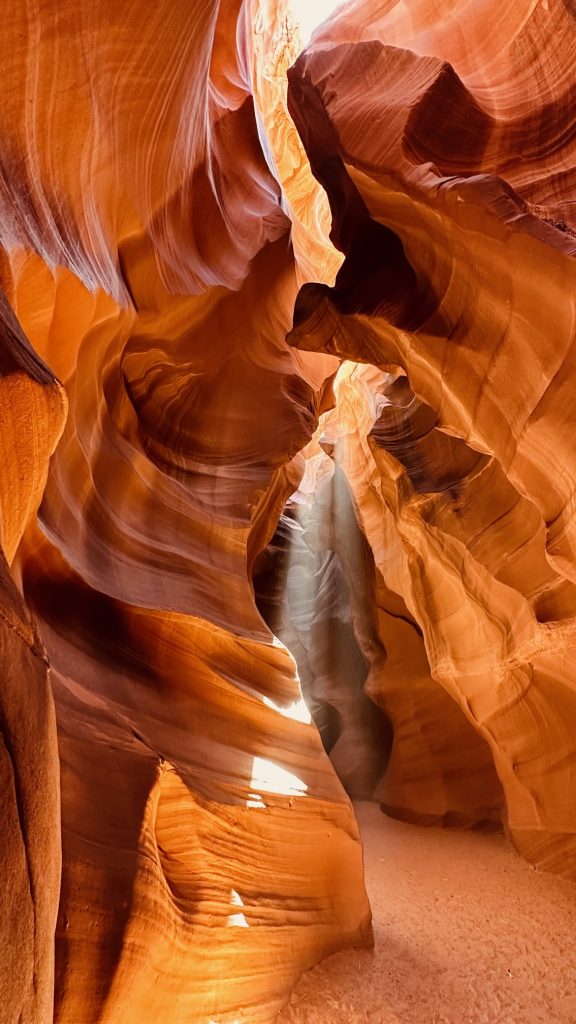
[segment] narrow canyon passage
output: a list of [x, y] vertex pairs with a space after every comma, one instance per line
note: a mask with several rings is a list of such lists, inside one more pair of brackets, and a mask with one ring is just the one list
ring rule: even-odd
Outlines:
[[375, 1024], [575, 1024], [576, 815], [576, 8], [564, 0], [353, 0], [169, 0], [15, 1], [0, 25], [0, 644], [0, 1024], [277, 1024]]
[[374, 804], [363, 802], [355, 805], [364, 845], [367, 890], [374, 915], [375, 950], [340, 952], [302, 977], [287, 1008], [279, 1016], [278, 1024], [525, 1024], [572, 1024], [576, 1019], [576, 963], [572, 954], [576, 930], [576, 884], [538, 871], [519, 859], [502, 835], [422, 828], [384, 817]]

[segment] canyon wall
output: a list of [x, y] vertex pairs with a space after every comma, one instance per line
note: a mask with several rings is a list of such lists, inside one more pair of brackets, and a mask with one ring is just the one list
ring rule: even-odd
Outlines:
[[[301, 971], [344, 945], [371, 943], [370, 913], [363, 886], [361, 850], [354, 815], [302, 700], [293, 658], [262, 620], [253, 598], [252, 571], [305, 467], [300, 453], [311, 437], [338, 359], [298, 354], [286, 344], [298, 287], [308, 278], [332, 280], [340, 258], [328, 241], [329, 211], [287, 116], [285, 67], [297, 54], [297, 39], [284, 11], [210, 0], [189, 6], [162, 5], [144, 19], [140, 8], [48, 4], [38, 11], [23, 3], [0, 31], [0, 46], [12, 87], [3, 108], [2, 199], [3, 284], [24, 333], [66, 387], [68, 415], [64, 426], [62, 389], [22, 340], [16, 354], [24, 368], [5, 366], [7, 418], [1, 495], [16, 519], [2, 518], [2, 541], [28, 604], [42, 640], [38, 640], [13, 586], [6, 583], [6, 660], [16, 674], [4, 683], [11, 720], [5, 736], [10, 847], [5, 880], [14, 890], [6, 936], [20, 962], [2, 992], [6, 1024], [52, 1020], [53, 940], [59, 874], [61, 807], [62, 871], [55, 949], [55, 1020], [75, 1024], [102, 1021], [236, 1021], [240, 1010], [254, 1023], [274, 1020]], [[278, 172], [263, 124], [271, 116], [292, 135], [292, 163]], [[305, 187], [309, 198], [300, 215], [300, 259], [289, 216], [290, 193]], [[48, 660], [58, 728], [61, 801], [59, 795], [54, 714], [45, 679]], [[30, 918], [25, 952], [13, 938], [20, 914]], [[274, 95], [260, 64], [280, 62]], [[8, 308], [6, 321], [15, 338], [20, 329]], [[46, 482], [47, 460], [64, 427]], [[280, 52], [272, 55], [263, 26]], [[266, 109], [257, 107], [260, 80]]]
[[301, 972], [336, 949], [372, 942], [358, 831], [348, 795], [371, 797], [390, 814], [418, 823], [506, 829], [520, 853], [537, 866], [575, 878], [576, 603], [574, 402], [574, 14], [563, 0], [524, 0], [503, 12], [490, 1], [352, 0], [321, 28], [301, 55], [298, 28], [288, 6], [275, 0], [203, 0], [187, 5], [79, 5], [53, 0], [38, 7], [20, 0], [0, 29], [5, 94], [0, 117], [0, 327], [0, 467], [3, 840], [2, 999], [5, 1024], [157, 1024], [272, 1024]]
[[[346, 376], [338, 403], [345, 441], [342, 458], [386, 593], [377, 599], [388, 616], [389, 591], [409, 611], [404, 619], [421, 633], [425, 651], [410, 701], [427, 671], [462, 710], [467, 723], [443, 755], [433, 813], [495, 817], [500, 788], [469, 727], [487, 743], [504, 794], [506, 827], [519, 851], [537, 866], [576, 876], [576, 821], [573, 801], [575, 696], [573, 651], [576, 567], [574, 540], [574, 262], [576, 235], [571, 228], [572, 83], [564, 61], [576, 51], [573, 15], [563, 3], [518, 5], [498, 25], [499, 47], [495, 50], [493, 6], [480, 0], [462, 12], [468, 33], [456, 32], [458, 4], [441, 23], [415, 4], [408, 10], [395, 4], [349, 6], [290, 71], [290, 108], [316, 175], [328, 191], [333, 215], [332, 240], [347, 256], [334, 285], [305, 284], [296, 303], [292, 345], [374, 365]], [[370, 677], [367, 687], [384, 706], [396, 702], [402, 679], [390, 664]], [[414, 677], [396, 628], [387, 645], [405, 683]], [[385, 801], [409, 817], [415, 809], [398, 785], [386, 785]], [[429, 736], [440, 728], [440, 707], [422, 710]], [[473, 790], [453, 795], [445, 792], [471, 772]]]

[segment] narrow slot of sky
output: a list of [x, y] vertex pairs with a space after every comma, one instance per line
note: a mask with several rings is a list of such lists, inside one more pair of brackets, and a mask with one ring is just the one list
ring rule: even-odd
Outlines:
[[302, 45], [306, 46], [316, 28], [324, 21], [338, 8], [343, 6], [343, 0], [291, 0], [291, 7], [300, 25], [302, 37]]

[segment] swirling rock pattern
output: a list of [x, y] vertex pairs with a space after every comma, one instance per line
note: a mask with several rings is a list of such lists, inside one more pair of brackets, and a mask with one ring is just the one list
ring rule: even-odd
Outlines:
[[[535, 864], [574, 876], [576, 821], [572, 804], [575, 700], [573, 663], [575, 550], [573, 427], [574, 315], [571, 298], [576, 240], [565, 219], [572, 131], [557, 131], [566, 111], [550, 122], [550, 136], [540, 128], [552, 101], [551, 80], [538, 71], [562, 38], [568, 54], [576, 49], [573, 17], [563, 3], [519, 5], [499, 33], [497, 52], [493, 33], [468, 35], [435, 26], [418, 6], [356, 4], [322, 34], [322, 45], [303, 53], [290, 73], [290, 106], [317, 176], [327, 189], [333, 212], [333, 238], [346, 257], [333, 288], [305, 284], [298, 298], [291, 343], [306, 349], [319, 349], [407, 375], [415, 402], [394, 402], [378, 382], [351, 385], [356, 454], [350, 456], [349, 476], [386, 586], [402, 599], [422, 634], [432, 678], [448, 692], [490, 747], [506, 799], [506, 822], [516, 846]], [[478, 1], [460, 12], [471, 30], [487, 24], [491, 5]], [[555, 108], [567, 83], [566, 74], [557, 71]], [[378, 391], [384, 396], [383, 411], [372, 408]], [[515, 119], [510, 116], [515, 97], [522, 105]], [[475, 54], [466, 48], [466, 37], [475, 39]], [[430, 112], [441, 108], [447, 116], [433, 119]]]
[[[0, 484], [16, 520], [2, 519], [4, 549], [11, 558], [28, 523], [17, 557], [22, 586], [50, 661], [59, 735], [63, 863], [56, 945], [55, 1020], [74, 1024], [102, 1021], [236, 1021], [241, 1010], [255, 1023], [273, 1021], [300, 972], [341, 946], [371, 942], [370, 914], [363, 887], [361, 850], [352, 810], [302, 701], [292, 656], [271, 633], [256, 608], [251, 580], [253, 562], [271, 537], [286, 499], [297, 487], [304, 465], [300, 454], [314, 430], [337, 359], [299, 354], [285, 344], [298, 287], [311, 276], [331, 281], [341, 259], [328, 240], [329, 210], [290, 124], [292, 158], [277, 169], [262, 127], [273, 111], [287, 129], [286, 77], [261, 116], [257, 96], [267, 94], [259, 63], [270, 58], [251, 26], [267, 24], [287, 66], [298, 44], [284, 10], [270, 20], [265, 5], [206, 1], [189, 10], [164, 4], [146, 19], [137, 5], [122, 13], [103, 2], [86, 11], [55, 3], [34, 11], [25, 4], [0, 32], [0, 47], [12, 86], [3, 114], [1, 231], [6, 254], [2, 269], [6, 293], [33, 345], [66, 383], [69, 415], [44, 489], [47, 461], [57, 437], [41, 404], [52, 405], [61, 431], [62, 390], [24, 343], [13, 349], [32, 382], [9, 399], [5, 438], [9, 448], [25, 401], [32, 426], [19, 437], [19, 460], [3, 459]], [[53, 963], [51, 947], [59, 850], [54, 732], [46, 691], [45, 654], [27, 670], [31, 685], [41, 672], [35, 730], [44, 726], [42, 766], [26, 784], [48, 792], [44, 819], [18, 797], [19, 811], [32, 830], [30, 870], [35, 887], [37, 844], [50, 826], [53, 856], [42, 897], [22, 891], [41, 918], [33, 948], [12, 980], [27, 1001], [21, 1013], [11, 990], [15, 1021], [49, 1020]], [[27, 990], [34, 966], [43, 971], [36, 1009]], [[301, 230], [300, 260], [291, 241], [290, 201]], [[315, 193], [316, 216], [303, 208], [301, 191]], [[6, 387], [21, 369], [6, 365]], [[38, 523], [30, 522], [44, 490]], [[6, 911], [14, 925], [17, 899]]]
[[[536, 865], [576, 877], [575, 759], [576, 473], [574, 458], [574, 14], [563, 0], [522, 0], [495, 17], [491, 0], [354, 0], [323, 26], [301, 56], [297, 26], [284, 0], [215, 0], [157, 5], [19, 1], [0, 29], [4, 92], [0, 121], [0, 481], [3, 835], [0, 848], [10, 897], [2, 902], [2, 1006], [8, 1023], [271, 1024], [300, 972], [340, 947], [372, 941], [358, 833], [346, 791], [377, 798], [388, 812], [415, 822], [507, 827], [518, 849]], [[269, 625], [293, 647], [332, 765], [302, 698], [295, 661]]]
[[[502, 817], [503, 798], [489, 749], [471, 726], [448, 688], [444, 689], [421, 622], [423, 611], [413, 614], [414, 602], [404, 577], [410, 553], [408, 535], [395, 518], [399, 503], [412, 498], [410, 512], [428, 517], [434, 494], [441, 495], [450, 509], [457, 486], [469, 473], [484, 459], [461, 442], [440, 433], [431, 425], [430, 410], [415, 399], [405, 379], [355, 365], [344, 366], [337, 385], [338, 406], [325, 423], [325, 436], [329, 437], [340, 468], [350, 482], [361, 522], [372, 549], [377, 567], [369, 603], [375, 608], [375, 642], [368, 651], [370, 671], [365, 690], [386, 713], [394, 728], [390, 758], [375, 794], [389, 814], [412, 822], [477, 827], [497, 827]], [[438, 567], [430, 567], [433, 581]]]

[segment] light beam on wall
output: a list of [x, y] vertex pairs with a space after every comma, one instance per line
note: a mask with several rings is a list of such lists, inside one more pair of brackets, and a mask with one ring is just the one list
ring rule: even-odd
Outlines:
[[301, 797], [307, 793], [307, 785], [300, 778], [274, 762], [256, 756], [253, 761], [251, 788], [255, 793], [267, 793]]

